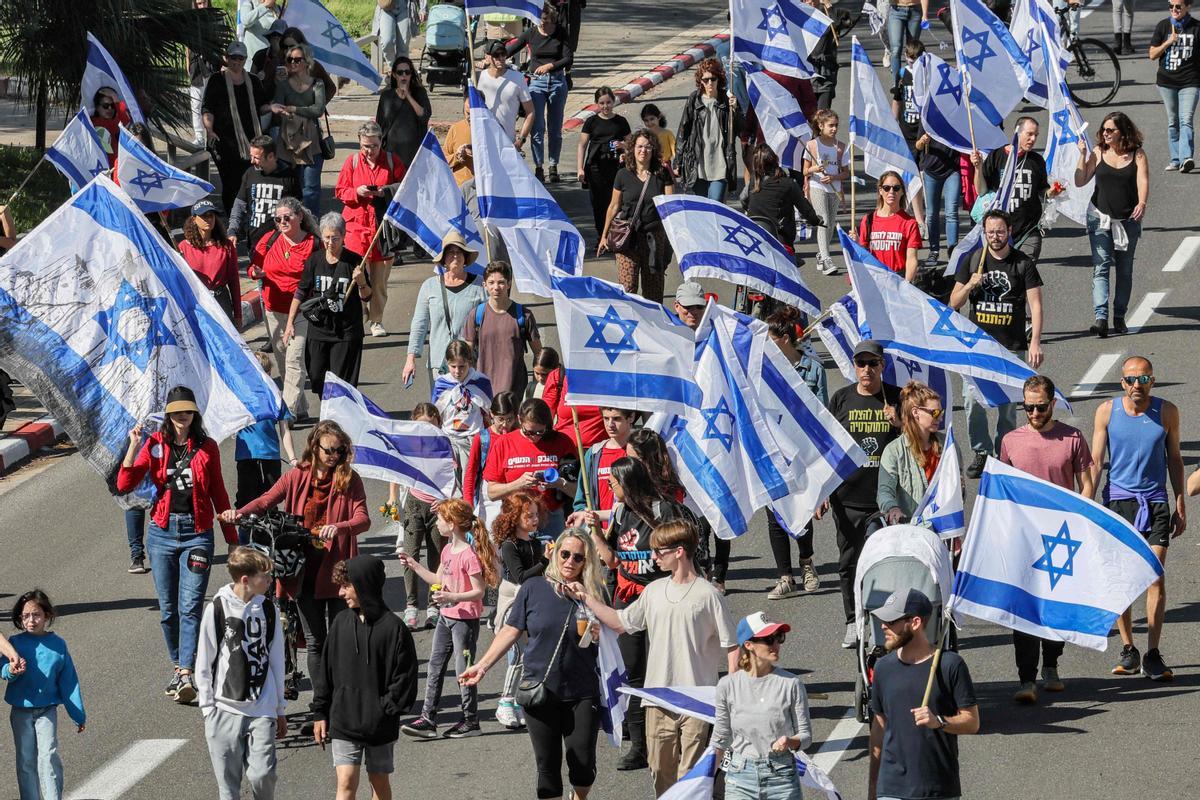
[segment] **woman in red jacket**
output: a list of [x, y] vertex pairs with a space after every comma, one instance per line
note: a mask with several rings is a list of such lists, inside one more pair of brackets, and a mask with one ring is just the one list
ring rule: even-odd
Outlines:
[[330, 624], [338, 613], [347, 607], [331, 577], [335, 564], [358, 556], [357, 536], [371, 527], [362, 478], [352, 468], [354, 453], [350, 438], [336, 422], [326, 420], [317, 424], [310, 434], [299, 464], [283, 476], [262, 496], [239, 509], [222, 514], [222, 522], [235, 522], [244, 515], [262, 513], [283, 503], [285, 512], [303, 517], [304, 525], [324, 547], [308, 546], [300, 588], [297, 598], [307, 650], [307, 664], [310, 677], [321, 673], [321, 654]]
[[355, 253], [367, 255], [369, 276], [373, 291], [369, 304], [368, 318], [371, 324], [370, 334], [377, 337], [387, 335], [381, 320], [387, 300], [387, 283], [394, 255], [382, 252], [375, 240], [377, 226], [383, 222], [382, 215], [405, 173], [405, 166], [400, 158], [382, 149], [382, 130], [376, 122], [368, 121], [358, 129], [359, 151], [348, 158], [340, 171], [334, 191], [335, 197], [343, 203], [343, 213], [346, 223], [345, 247]]
[[[174, 672], [165, 693], [180, 703], [191, 703], [197, 695], [193, 677], [202, 611], [208, 583], [214, 547], [213, 531], [214, 511], [225, 512], [231, 507], [222, 477], [218, 444], [206, 435], [193, 391], [179, 385], [168, 392], [165, 424], [142, 444], [142, 427], [140, 423], [130, 431], [128, 448], [116, 478], [117, 493], [125, 494], [135, 489], [148, 474], [156, 492], [146, 543], [161, 614], [161, 625]], [[222, 526], [226, 543], [237, 544], [236, 531], [227, 524]]]

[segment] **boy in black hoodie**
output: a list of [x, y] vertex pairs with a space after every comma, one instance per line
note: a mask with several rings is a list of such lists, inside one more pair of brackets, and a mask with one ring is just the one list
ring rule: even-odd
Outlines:
[[323, 747], [326, 740], [332, 740], [333, 758], [337, 776], [337, 797], [355, 797], [360, 778], [359, 767], [365, 761], [368, 779], [377, 799], [391, 800], [390, 775], [393, 771], [393, 750], [400, 731], [400, 715], [407, 712], [415, 698], [418, 682], [418, 661], [410, 632], [385, 604], [382, 595], [385, 578], [384, 562], [373, 556], [360, 556], [336, 564], [331, 579], [340, 586], [339, 595], [349, 606], [334, 619], [325, 642], [321, 673], [313, 676], [314, 696], [311, 707], [315, 717], [314, 738]]

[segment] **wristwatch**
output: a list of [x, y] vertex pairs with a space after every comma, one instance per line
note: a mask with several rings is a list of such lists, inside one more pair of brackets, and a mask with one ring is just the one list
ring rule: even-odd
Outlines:
[[938, 722], [940, 727], [939, 729], [943, 729], [947, 727], [948, 724], [946, 719], [941, 715], [935, 713], [935, 717]]

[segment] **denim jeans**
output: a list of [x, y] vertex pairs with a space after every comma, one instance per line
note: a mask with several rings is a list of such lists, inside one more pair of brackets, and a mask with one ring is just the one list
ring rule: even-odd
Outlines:
[[1115, 266], [1115, 285], [1112, 297], [1113, 317], [1121, 319], [1125, 317], [1131, 295], [1133, 264], [1137, 244], [1142, 228], [1141, 223], [1133, 220], [1120, 221], [1128, 238], [1127, 248], [1122, 252], [1115, 249], [1111, 232], [1098, 229], [1099, 217], [1089, 211], [1087, 218], [1087, 227], [1093, 262], [1093, 299], [1095, 319], [1108, 319], [1109, 283], [1110, 270]]
[[1188, 159], [1193, 158], [1194, 150], [1194, 129], [1193, 120], [1200, 91], [1200, 87], [1192, 86], [1179, 89], [1159, 86], [1158, 90], [1162, 98], [1166, 111], [1167, 119], [1170, 162], [1177, 165]]
[[[456, 677], [465, 671], [467, 654], [474, 661], [480, 624], [479, 619], [455, 619], [440, 615], [434, 631], [427, 671], [426, 692], [421, 716], [431, 721], [436, 721], [436, 715], [442, 694], [443, 680], [449, 661], [453, 658]], [[477, 687], [459, 685], [461, 711], [464, 719], [474, 721], [478, 719], [477, 702]]]
[[970, 447], [976, 453], [984, 453], [990, 455], [998, 455], [1000, 443], [1003, 436], [1016, 427], [1018, 403], [1006, 403], [997, 407], [997, 419], [994, 439], [990, 433], [987, 413], [988, 407], [978, 401], [964, 385], [964, 408], [968, 422], [968, 431]]
[[144, 540], [145, 534], [146, 509], [138, 507], [125, 510], [124, 515], [127, 538], [131, 559], [143, 558], [145, 554]]
[[921, 10], [919, 5], [904, 7], [893, 5], [890, 10], [887, 21], [888, 48], [891, 56], [891, 66], [892, 82], [894, 86], [899, 76], [900, 66], [903, 61], [903, 48], [907, 41], [919, 39], [921, 30]]
[[63, 787], [63, 768], [58, 752], [57, 727], [58, 706], [34, 708], [12, 707], [10, 721], [13, 734], [19, 798], [25, 799], [60, 800]]
[[725, 800], [801, 800], [802, 794], [794, 756], [789, 752], [770, 755], [766, 758], [740, 757], [732, 754], [725, 768]]
[[389, 11], [376, 7], [374, 12], [373, 32], [377, 33], [379, 46], [384, 63], [389, 66], [396, 57], [409, 55], [409, 47], [412, 34], [412, 21], [409, 0], [396, 0], [393, 9]]
[[697, 178], [694, 183], [693, 188], [693, 193], [720, 202], [724, 201], [726, 189], [726, 181], [722, 180], [710, 181]]
[[[931, 255], [939, 251], [941, 236], [939, 221], [939, 210], [944, 220], [945, 230], [946, 252], [952, 251], [958, 240], [958, 218], [961, 202], [961, 177], [956, 173], [944, 178], [936, 178], [925, 172], [923, 178], [925, 198], [925, 219], [928, 236], [928, 247]], [[936, 200], [941, 197], [941, 208]]]
[[[182, 669], [194, 670], [201, 617], [210, 574], [210, 567], [214, 549], [212, 529], [196, 532], [192, 515], [171, 513], [166, 530], [151, 521], [147, 538], [147, 547], [161, 614], [161, 625], [171, 662]], [[194, 551], [205, 557], [191, 564], [190, 556]]]
[[320, 217], [321, 181], [322, 170], [324, 158], [318, 151], [314, 156], [311, 164], [299, 166], [302, 188], [302, 203], [318, 220]]
[[547, 127], [549, 127], [548, 146], [548, 164], [558, 165], [562, 144], [562, 132], [564, 112], [568, 91], [565, 70], [558, 70], [547, 74], [533, 77], [529, 86], [529, 90], [534, 108], [534, 120], [531, 136], [533, 161], [536, 166], [541, 166], [546, 156], [544, 152]]

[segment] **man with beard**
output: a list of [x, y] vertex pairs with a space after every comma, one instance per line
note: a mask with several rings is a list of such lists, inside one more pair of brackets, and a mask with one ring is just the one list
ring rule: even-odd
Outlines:
[[[1039, 374], [1026, 379], [1023, 389], [1023, 407], [1029, 423], [1006, 434], [1001, 442], [999, 459], [1038, 478], [1087, 496], [1093, 495], [1092, 459], [1087, 441], [1078, 429], [1054, 419], [1055, 403], [1055, 387], [1050, 379]], [[1046, 640], [1014, 629], [1013, 641], [1020, 686], [1013, 699], [1018, 703], [1033, 704], [1037, 699], [1035, 679], [1041, 650], [1043, 688], [1049, 692], [1061, 692], [1065, 687], [1057, 672], [1057, 664], [1064, 648], [1064, 642]]]
[[956, 652], [943, 652], [937, 665], [938, 674], [926, 705], [921, 705], [934, 654], [927, 630], [933, 611], [931, 600], [919, 590], [911, 589], [894, 591], [872, 615], [882, 623], [888, 654], [876, 663], [871, 698], [870, 762], [868, 800], [891, 798], [920, 798], [944, 800], [961, 797], [957, 736], [975, 734], [980, 728], [979, 712], [971, 677], [964, 661]]

